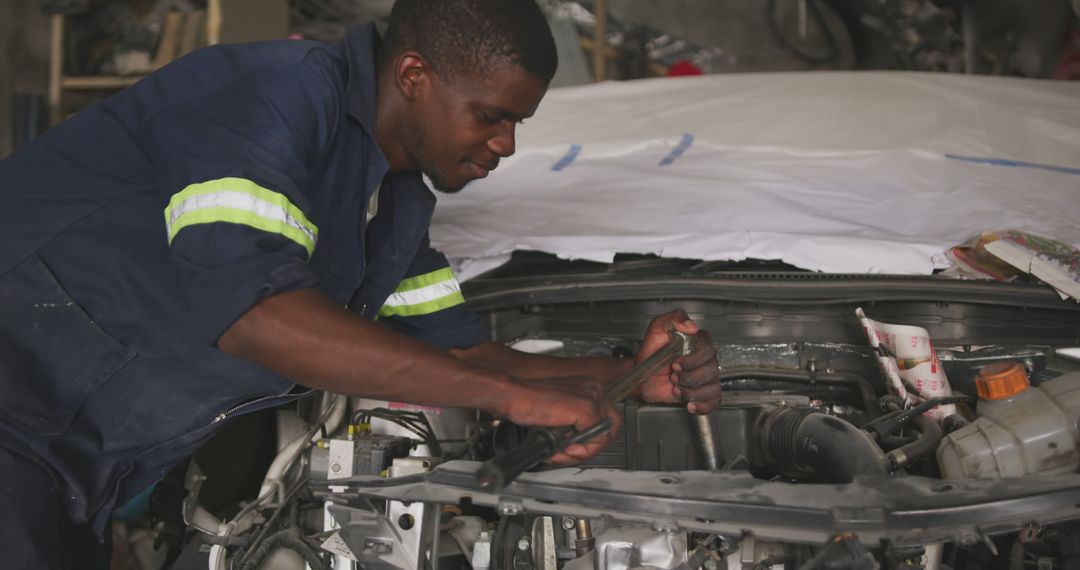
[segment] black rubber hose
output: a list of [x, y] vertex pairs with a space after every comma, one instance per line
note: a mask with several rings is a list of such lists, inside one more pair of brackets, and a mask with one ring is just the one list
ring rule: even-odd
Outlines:
[[490, 560], [493, 567], [497, 570], [508, 568], [503, 559], [504, 550], [503, 546], [506, 541], [506, 535], [510, 518], [509, 516], [500, 516], [492, 539]]
[[[889, 435], [896, 431], [911, 419], [922, 415], [940, 405], [973, 401], [977, 398], [961, 394], [931, 398], [909, 409], [903, 409], [903, 400], [897, 396], [891, 394], [882, 397], [880, 401], [881, 409], [888, 413], [861, 426], [862, 429], [873, 433], [877, 437]], [[951, 416], [963, 420], [963, 418], [955, 415]]]
[[239, 560], [239, 567], [244, 569], [245, 563], [251, 552], [255, 551], [271, 528], [274, 528], [279, 518], [290, 504], [293, 499], [302, 489], [306, 488], [309, 478], [307, 475], [301, 477], [295, 482], [293, 486], [286, 494], [281, 504], [276, 508], [272, 514], [252, 540], [243, 556]]
[[719, 379], [722, 387], [729, 390], [769, 390], [790, 389], [795, 392], [800, 393], [818, 387], [834, 393], [839, 389], [852, 390], [861, 402], [862, 410], [871, 417], [879, 416], [878, 399], [871, 384], [864, 378], [855, 374], [831, 372], [820, 372], [812, 373], [808, 371], [761, 368], [731, 368], [720, 370]]
[[756, 428], [756, 441], [765, 465], [785, 475], [798, 479], [830, 483], [850, 483], [857, 475], [882, 475], [890, 473], [890, 464], [885, 455], [868, 434], [850, 423], [811, 408], [776, 407], [760, 415]]
[[[920, 434], [915, 440], [889, 452], [887, 456], [892, 465], [896, 469], [902, 468], [913, 460], [919, 459], [935, 452], [943, 438], [943, 431], [936, 421], [923, 414], [919, 414], [907, 420], [907, 427]], [[888, 406], [891, 411], [899, 411], [899, 406], [891, 402]]]

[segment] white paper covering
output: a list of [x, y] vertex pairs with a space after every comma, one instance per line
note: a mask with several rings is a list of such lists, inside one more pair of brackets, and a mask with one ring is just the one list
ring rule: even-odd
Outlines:
[[518, 130], [518, 152], [489, 176], [454, 195], [441, 195], [431, 230], [433, 244], [454, 260], [462, 280], [504, 261], [514, 249], [545, 250], [567, 258], [610, 261], [616, 252], [708, 259], [778, 258], [800, 267], [828, 272], [929, 273], [944, 262], [939, 253], [986, 229], [1018, 228], [1080, 245], [1080, 85], [1043, 80], [884, 72], [813, 72], [730, 75], [616, 82], [551, 90], [534, 117]]

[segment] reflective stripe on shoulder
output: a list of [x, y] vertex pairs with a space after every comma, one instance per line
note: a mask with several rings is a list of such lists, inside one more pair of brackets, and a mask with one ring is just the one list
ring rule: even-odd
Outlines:
[[228, 177], [190, 185], [174, 195], [165, 210], [165, 217], [168, 240], [170, 244], [181, 230], [192, 225], [222, 222], [245, 225], [265, 232], [279, 234], [303, 246], [310, 257], [316, 247], [318, 230], [285, 195], [266, 189], [247, 179]]
[[397, 316], [418, 316], [432, 313], [464, 303], [459, 284], [451, 269], [447, 267], [428, 273], [402, 280], [397, 290], [388, 298], [379, 312], [378, 317]]

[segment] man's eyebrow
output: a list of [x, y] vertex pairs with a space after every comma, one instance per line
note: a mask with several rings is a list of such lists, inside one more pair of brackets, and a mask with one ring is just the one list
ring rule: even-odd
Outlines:
[[519, 122], [534, 115], [530, 114], [522, 116], [502, 107], [495, 106], [491, 106], [486, 109], [488, 113], [499, 119], [503, 119], [514, 122]]

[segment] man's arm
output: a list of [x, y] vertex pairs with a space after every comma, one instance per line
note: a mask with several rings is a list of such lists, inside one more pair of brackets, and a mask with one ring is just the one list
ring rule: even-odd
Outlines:
[[355, 396], [436, 406], [478, 408], [522, 425], [591, 427], [605, 417], [612, 417], [616, 424], [609, 434], [584, 446], [573, 446], [565, 451], [568, 456], [579, 460], [591, 456], [604, 446], [621, 423], [613, 407], [602, 400], [602, 387], [596, 382], [580, 382], [572, 386], [523, 379], [489, 367], [474, 364], [366, 320], [339, 307], [317, 291], [309, 289], [265, 297], [236, 321], [217, 341], [221, 351], [252, 361], [306, 386]]
[[721, 399], [717, 358], [709, 333], [698, 328], [684, 311], [676, 310], [656, 318], [650, 324], [641, 347], [634, 359], [593, 357], [564, 358], [524, 353], [496, 343], [487, 342], [465, 350], [452, 350], [451, 354], [469, 362], [523, 378], [546, 379], [557, 377], [574, 377], [591, 380], [607, 386], [627, 374], [632, 368], [668, 342], [672, 328], [688, 334], [698, 334], [699, 342], [693, 352], [677, 360], [670, 369], [662, 371], [647, 381], [628, 397], [663, 403], [687, 402], [690, 412], [701, 414], [706, 413], [716, 407]]
[[565, 358], [525, 353], [494, 342], [486, 342], [467, 349], [456, 349], [449, 351], [452, 355], [472, 363], [508, 373], [517, 377], [536, 379], [573, 376], [584, 377], [597, 381], [606, 386], [615, 381], [630, 371], [633, 365], [633, 358], [582, 357], [578, 358]]

